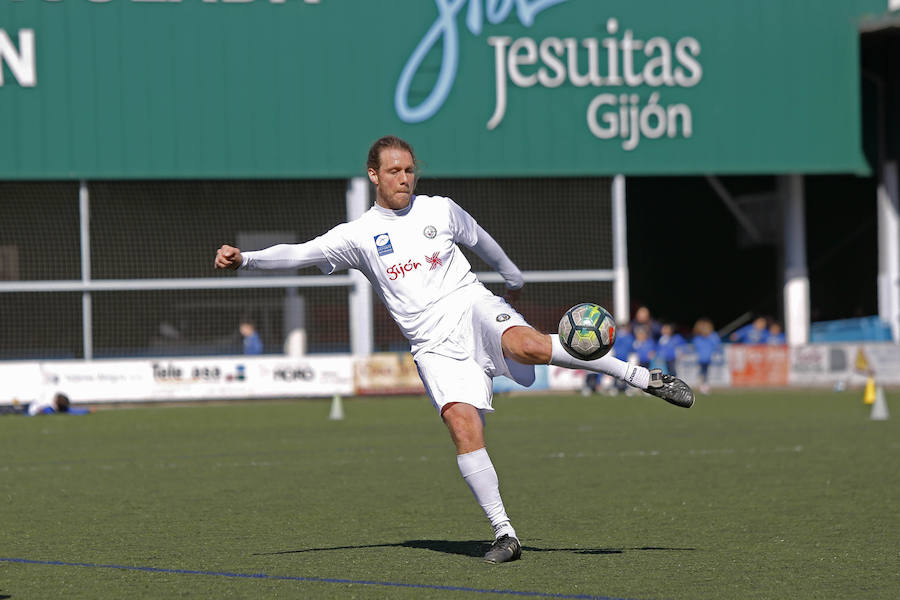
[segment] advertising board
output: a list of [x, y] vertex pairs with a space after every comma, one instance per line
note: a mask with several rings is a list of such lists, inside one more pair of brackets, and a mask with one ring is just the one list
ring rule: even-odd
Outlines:
[[51, 361], [29, 364], [28, 368], [18, 368], [8, 381], [10, 387], [4, 386], [2, 402], [12, 389], [17, 391], [17, 399], [23, 403], [35, 400], [46, 386], [69, 395], [73, 402], [87, 403], [244, 398], [282, 398], [328, 396], [353, 393], [352, 357], [346, 356], [318, 356], [305, 358], [257, 357], [221, 357], [194, 359], [143, 359], [139, 360]]
[[689, 0], [385, 0], [374, 2], [277, 0], [33, 0], [0, 2], [0, 179], [208, 177], [344, 177], [361, 174], [368, 144], [381, 135], [395, 133], [412, 140], [434, 176], [494, 176], [792, 172], [865, 171], [860, 138], [858, 24], [864, 15], [884, 12], [884, 0], [825, 0], [817, 2]]
[[871, 375], [881, 385], [900, 385], [900, 345], [890, 343], [848, 344], [816, 344], [792, 348], [790, 359], [790, 384], [795, 385], [819, 385], [862, 386]]
[[365, 358], [360, 358], [355, 361], [354, 370], [357, 395], [413, 394], [425, 394], [425, 389], [418, 375], [418, 371], [410, 353], [377, 353]]
[[731, 344], [726, 347], [730, 374], [731, 386], [740, 387], [787, 386], [789, 381], [790, 361], [790, 353], [787, 346], [779, 345]]

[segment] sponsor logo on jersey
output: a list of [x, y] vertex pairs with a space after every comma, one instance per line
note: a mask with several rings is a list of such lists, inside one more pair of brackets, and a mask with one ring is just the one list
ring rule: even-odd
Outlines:
[[430, 270], [434, 270], [438, 268], [443, 264], [437, 252], [430, 256], [426, 256], [425, 260], [430, 266]]
[[431, 225], [427, 225], [423, 231], [424, 236], [429, 239], [434, 239], [437, 233], [437, 229]]
[[385, 270], [391, 281], [393, 281], [399, 278], [405, 278], [407, 273], [418, 269], [423, 264], [410, 260], [405, 263], [399, 263], [392, 266]]
[[385, 233], [374, 235], [374, 240], [379, 257], [394, 253], [389, 235]]
[[497, 322], [504, 322], [510, 319], [511, 318], [509, 314], [505, 313], [500, 313], [496, 318]]

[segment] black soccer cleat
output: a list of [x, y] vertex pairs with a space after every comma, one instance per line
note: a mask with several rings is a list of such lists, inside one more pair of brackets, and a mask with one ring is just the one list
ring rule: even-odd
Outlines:
[[648, 386], [645, 391], [650, 394], [663, 399], [672, 404], [680, 407], [689, 408], [693, 405], [695, 398], [693, 391], [685, 382], [671, 375], [662, 373], [661, 369], [652, 369], [650, 372], [650, 381]]
[[484, 556], [484, 561], [488, 563], [494, 564], [518, 560], [521, 556], [521, 546], [518, 540], [506, 534], [495, 540], [491, 547]]

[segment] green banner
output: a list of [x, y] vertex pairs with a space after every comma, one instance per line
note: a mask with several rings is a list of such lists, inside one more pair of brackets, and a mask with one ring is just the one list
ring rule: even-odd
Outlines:
[[884, 0], [676, 0], [1, 0], [0, 13], [0, 169], [1, 179], [343, 177], [362, 174], [368, 145], [382, 134], [393, 133], [410, 139], [430, 176], [471, 176], [830, 172], [866, 172], [860, 144], [860, 80], [857, 24], [865, 15], [884, 11]]

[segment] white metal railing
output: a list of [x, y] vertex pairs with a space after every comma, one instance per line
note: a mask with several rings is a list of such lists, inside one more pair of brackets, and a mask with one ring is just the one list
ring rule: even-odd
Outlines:
[[[0, 282], [0, 293], [43, 292], [70, 292], [174, 290], [247, 289], [280, 288], [297, 288], [353, 286], [354, 282], [350, 274], [334, 275], [285, 276], [233, 278], [229, 277], [156, 279], [62, 280]], [[582, 282], [615, 281], [615, 270], [523, 271], [523, 277], [526, 283]], [[500, 283], [504, 281], [501, 275], [495, 272], [479, 272], [475, 274], [482, 283]]]
[[309, 276], [235, 277], [152, 279], [65, 280], [0, 282], [0, 292], [68, 292], [174, 290], [253, 289], [291, 287], [297, 288], [350, 286], [352, 282], [349, 275], [311, 275]]

